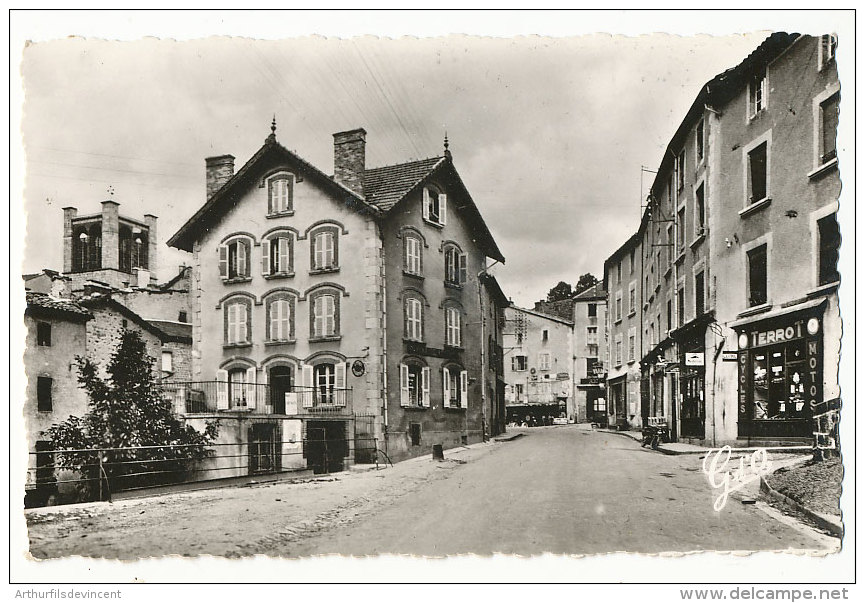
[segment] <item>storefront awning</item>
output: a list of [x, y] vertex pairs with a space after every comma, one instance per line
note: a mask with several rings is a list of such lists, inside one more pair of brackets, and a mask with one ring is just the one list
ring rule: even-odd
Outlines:
[[816, 308], [826, 303], [827, 299], [816, 299], [777, 309], [747, 317], [731, 322], [729, 326], [734, 329], [742, 326], [760, 322], [771, 319], [776, 317], [812, 309]]

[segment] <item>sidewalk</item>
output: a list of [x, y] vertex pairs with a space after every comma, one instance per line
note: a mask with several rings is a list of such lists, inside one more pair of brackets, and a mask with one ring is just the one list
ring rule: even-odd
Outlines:
[[[714, 448], [712, 448], [679, 442], [669, 442], [659, 444], [658, 451], [665, 454], [672, 455], [705, 454]], [[809, 454], [813, 451], [811, 446], [777, 446], [773, 447], [733, 447], [733, 453], [742, 453], [753, 452], [759, 449], [769, 451], [767, 452], [794, 454]], [[616, 434], [626, 436], [638, 442], [642, 442], [642, 434], [638, 431], [622, 431], [607, 429], [592, 429], [588, 424], [584, 429]]]

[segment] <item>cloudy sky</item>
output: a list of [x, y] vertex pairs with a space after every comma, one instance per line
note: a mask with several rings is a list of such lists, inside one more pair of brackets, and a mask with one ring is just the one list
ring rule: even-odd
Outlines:
[[[484, 37], [464, 35], [400, 38], [311, 36], [295, 21], [291, 38], [274, 40], [224, 36], [186, 41], [133, 35], [130, 41], [105, 41], [96, 36], [39, 38], [22, 49], [20, 67], [25, 91], [21, 126], [26, 170], [22, 200], [27, 222], [22, 272], [62, 268], [62, 206], [76, 206], [80, 213], [97, 212], [110, 187], [123, 215], [139, 218], [148, 213], [159, 215], [159, 278], [165, 280], [190, 257], [163, 244], [204, 201], [204, 157], [230, 152], [241, 166], [263, 143], [275, 113], [279, 141], [327, 173], [332, 173], [332, 133], [360, 126], [367, 130], [367, 167], [439, 155], [446, 131], [455, 163], [508, 261], [495, 271], [506, 293], [519, 305], [530, 305], [561, 279], [573, 283], [586, 271], [601, 277], [602, 261], [634, 231], [651, 174], [641, 175], [641, 165], [654, 170], [668, 141], [701, 86], [714, 75], [738, 63], [766, 37], [766, 30], [739, 25], [740, 35], [609, 35]], [[364, 31], [377, 32], [376, 24], [354, 25]], [[468, 26], [444, 31], [474, 31]], [[227, 31], [224, 21], [213, 32]], [[404, 33], [416, 32], [406, 21]], [[579, 13], [563, 15], [578, 21]]]

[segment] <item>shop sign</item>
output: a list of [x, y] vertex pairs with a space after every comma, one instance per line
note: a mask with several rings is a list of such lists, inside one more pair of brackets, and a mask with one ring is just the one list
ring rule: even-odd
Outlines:
[[[743, 332], [739, 337], [739, 345], [740, 349], [758, 347], [782, 343], [803, 338], [806, 336], [806, 329], [805, 320], [799, 320], [791, 325], [784, 327], [762, 331]], [[810, 335], [816, 335], [819, 330], [819, 320], [815, 318], [811, 318], [807, 324], [807, 333]]]
[[704, 352], [694, 352], [692, 353], [685, 353], [685, 366], [704, 366]]
[[722, 361], [730, 361], [734, 362], [737, 361], [738, 352], [734, 351], [726, 351], [726, 350], [722, 352]]

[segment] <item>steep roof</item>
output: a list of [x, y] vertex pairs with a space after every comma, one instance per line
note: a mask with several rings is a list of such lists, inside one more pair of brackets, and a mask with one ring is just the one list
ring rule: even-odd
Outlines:
[[145, 319], [151, 324], [170, 337], [187, 338], [191, 340], [192, 334], [192, 325], [189, 323], [183, 323], [172, 321], [153, 319]]
[[363, 173], [363, 189], [367, 201], [382, 211], [388, 211], [429, 176], [438, 167], [445, 161], [445, 157], [434, 157], [416, 161], [368, 169]]
[[53, 298], [46, 294], [29, 291], [26, 294], [27, 307], [24, 314], [36, 316], [52, 316], [64, 318], [75, 321], [85, 321], [93, 318], [92, 313], [88, 311], [85, 307], [73, 301], [69, 300]]
[[599, 282], [574, 297], [574, 301], [587, 301], [606, 297], [606, 292], [603, 288], [603, 284], [600, 280]]

